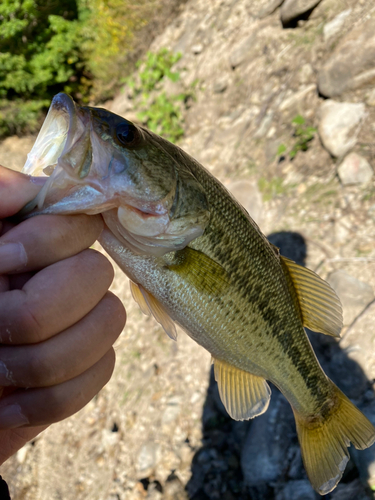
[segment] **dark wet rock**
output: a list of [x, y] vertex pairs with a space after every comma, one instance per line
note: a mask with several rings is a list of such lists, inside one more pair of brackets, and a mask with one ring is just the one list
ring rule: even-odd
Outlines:
[[360, 24], [347, 35], [342, 40], [319, 72], [318, 79], [318, 84], [320, 93], [327, 97], [337, 96], [346, 91], [369, 85], [375, 82], [375, 19], [371, 19], [364, 24]]
[[332, 156], [339, 157], [343, 156], [351, 149], [355, 146], [362, 121], [366, 115], [365, 107], [363, 103], [338, 102], [331, 100], [327, 100], [321, 105], [320, 112], [320, 120], [318, 129], [320, 137], [324, 146]]
[[270, 404], [267, 412], [256, 418], [250, 427], [242, 453], [241, 460], [241, 464], [245, 482], [250, 487], [260, 487], [274, 481], [278, 481], [286, 476], [290, 465], [286, 456], [286, 452], [291, 446], [297, 442], [297, 437], [295, 429], [294, 419], [290, 405], [277, 389], [272, 388], [272, 392]]
[[319, 4], [321, 0], [285, 0], [281, 8], [281, 20], [284, 26], [288, 25], [292, 22], [303, 16], [307, 15]]
[[344, 185], [357, 184], [367, 184], [371, 179], [373, 175], [373, 171], [370, 165], [366, 159], [356, 153], [352, 152], [353, 153], [348, 154], [338, 168], [338, 174], [341, 181]]
[[331, 500], [367, 500], [373, 496], [369, 493], [359, 479], [347, 484], [343, 483], [339, 484], [331, 495]]
[[345, 270], [338, 270], [333, 272], [329, 275], [327, 280], [336, 292], [340, 298], [343, 308], [344, 325], [349, 325], [355, 318], [374, 298], [374, 292], [371, 285], [361, 281], [350, 275]]
[[277, 493], [274, 500], [316, 500], [316, 494], [308, 480], [305, 480], [298, 480], [290, 481], [283, 486]]
[[[352, 455], [355, 462], [360, 472], [360, 476], [364, 484], [368, 484], [371, 489], [375, 489], [375, 444], [373, 446], [364, 450], [359, 450], [353, 449]], [[366, 405], [361, 407], [361, 409], [369, 419], [375, 426], [375, 402], [374, 393], [371, 391], [369, 391], [369, 397], [372, 400]], [[352, 498], [357, 498], [353, 496]]]

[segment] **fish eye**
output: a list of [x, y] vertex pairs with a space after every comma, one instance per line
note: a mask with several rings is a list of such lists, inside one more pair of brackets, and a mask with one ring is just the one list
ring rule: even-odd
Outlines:
[[119, 142], [123, 145], [128, 147], [133, 146], [138, 143], [139, 137], [139, 132], [136, 126], [129, 122], [125, 122], [125, 121], [116, 126], [116, 136]]

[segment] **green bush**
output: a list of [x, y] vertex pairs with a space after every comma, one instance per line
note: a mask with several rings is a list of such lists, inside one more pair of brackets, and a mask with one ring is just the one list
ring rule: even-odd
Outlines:
[[156, 53], [148, 52], [144, 60], [138, 61], [136, 65], [139, 69], [136, 79], [132, 78], [126, 80], [133, 93], [133, 97], [135, 101], [135, 108], [140, 110], [137, 115], [139, 120], [152, 131], [161, 135], [172, 142], [177, 142], [182, 136], [184, 132], [183, 127], [183, 110], [185, 105], [189, 98], [194, 98], [194, 88], [197, 83], [197, 81], [191, 86], [190, 90], [182, 93], [171, 95], [159, 91], [161, 80], [168, 79], [174, 82], [178, 81], [180, 77], [178, 72], [172, 71], [172, 67], [181, 57], [180, 53], [175, 54], [164, 48]]
[[129, 67], [125, 64], [127, 56], [131, 50], [135, 31], [142, 27], [150, 17], [156, 0], [139, 0], [135, 3], [131, 0], [0, 0], [0, 135], [35, 131], [39, 124], [41, 111], [47, 108], [53, 95], [61, 91], [69, 92], [76, 100], [82, 103], [111, 97]]
[[83, 23], [88, 13], [87, 9], [79, 10], [75, 0], [46, 1], [38, 0], [3, 0], [0, 4], [0, 133], [4, 135], [11, 133], [19, 133], [35, 129], [41, 109], [46, 107], [54, 94], [62, 90], [75, 94], [79, 93], [82, 83], [80, 79], [84, 65], [84, 58], [80, 48], [84, 34], [82, 30]]

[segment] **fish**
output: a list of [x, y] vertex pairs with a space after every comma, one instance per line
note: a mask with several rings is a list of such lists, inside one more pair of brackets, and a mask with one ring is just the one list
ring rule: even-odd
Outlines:
[[48, 179], [35, 199], [23, 208], [22, 214], [101, 214], [106, 225], [99, 242], [128, 277], [133, 297], [145, 314], [153, 315], [171, 338], [177, 340], [176, 324], [211, 354], [220, 397], [229, 415], [236, 420], [251, 419], [266, 412], [272, 394], [268, 382], [275, 385], [289, 401], [293, 411], [305, 469], [313, 487], [321, 496], [331, 492], [341, 479], [349, 458], [348, 447], [352, 444], [361, 451], [375, 442], [375, 428], [365, 416], [324, 373], [311, 347], [305, 328], [338, 338], [342, 327], [342, 307], [334, 290], [316, 274], [281, 255], [278, 248], [270, 243], [247, 212], [215, 177], [182, 149], [148, 130], [102, 108], [77, 105], [69, 95], [61, 93], [53, 98], [49, 112], [22, 171], [34, 175], [48, 175]]

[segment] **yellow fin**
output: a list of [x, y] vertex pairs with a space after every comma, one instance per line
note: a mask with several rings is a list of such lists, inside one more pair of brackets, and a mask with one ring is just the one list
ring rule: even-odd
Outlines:
[[253, 418], [265, 412], [268, 408], [271, 392], [270, 388], [265, 379], [236, 368], [225, 362], [214, 358], [214, 368], [215, 380], [217, 380], [220, 397], [229, 415], [236, 420], [245, 420]]
[[158, 323], [162, 326], [164, 330], [167, 334], [172, 340], [177, 340], [177, 333], [175, 325], [173, 321], [164, 307], [155, 297], [144, 289], [142, 285], [135, 284], [134, 282], [130, 281], [130, 285], [133, 298], [138, 304], [144, 314], [148, 315], [152, 314]]
[[307, 421], [294, 410], [297, 427], [297, 431], [301, 448], [304, 465], [313, 488], [321, 495], [327, 494], [335, 488], [342, 476], [349, 458], [347, 447], [352, 443], [357, 449], [364, 449], [372, 445], [375, 440], [375, 428], [371, 423], [353, 403], [331, 382], [334, 390], [336, 403], [328, 412], [326, 417], [320, 416], [314, 421]]
[[131, 293], [133, 298], [140, 308], [143, 313], [147, 316], [150, 316], [151, 312], [143, 295], [138, 285], [133, 282], [129, 279]]
[[312, 330], [336, 337], [340, 337], [340, 332], [343, 325], [342, 310], [341, 304], [339, 299], [335, 292], [328, 283], [323, 280], [314, 272], [297, 264], [291, 260], [280, 255], [281, 262], [288, 271], [296, 291], [302, 313], [303, 325]]
[[179, 274], [183, 279], [187, 281], [199, 291], [215, 295], [220, 295], [229, 284], [229, 277], [227, 271], [219, 264], [203, 253], [203, 252], [187, 247], [182, 250], [176, 252], [176, 256], [177, 262], [169, 265], [167, 268]]

